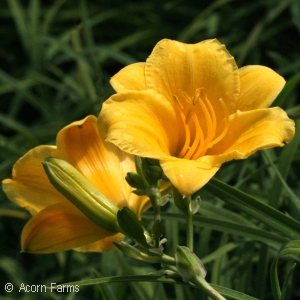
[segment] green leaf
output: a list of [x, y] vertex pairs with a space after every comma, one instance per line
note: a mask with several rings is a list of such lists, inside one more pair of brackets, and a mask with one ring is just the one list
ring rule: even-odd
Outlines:
[[281, 300], [285, 300], [285, 296], [288, 290], [288, 285], [293, 275], [294, 270], [296, 266], [296, 264], [295, 262], [289, 271], [286, 277], [283, 285], [282, 292]]
[[285, 215], [279, 211], [249, 195], [232, 187], [231, 186], [216, 179], [213, 178], [202, 188], [221, 199], [233, 207], [249, 215], [259, 221], [267, 225], [274, 230], [283, 234], [291, 239], [300, 239], [300, 223], [297, 221]]
[[288, 282], [291, 276], [295, 266], [292, 267], [289, 272], [286, 278], [285, 278], [283, 294], [281, 291], [278, 277], [277, 266], [278, 261], [281, 257], [289, 255], [299, 255], [300, 253], [300, 240], [292, 240], [294, 241], [289, 241], [289, 242], [282, 246], [278, 253], [277, 257], [272, 263], [270, 272], [271, 282], [272, 292], [275, 299], [276, 300], [284, 300], [284, 295], [286, 294]]
[[[290, 199], [293, 203], [295, 209], [296, 209], [299, 215], [300, 212], [300, 200], [294, 192], [290, 189], [285, 180], [278, 169], [273, 162], [271, 157], [268, 151], [263, 151], [263, 154], [264, 156], [270, 164], [273, 169], [275, 172], [281, 184], [285, 189]], [[287, 165], [289, 161], [287, 159], [286, 163]]]
[[281, 291], [279, 282], [278, 278], [277, 267], [278, 259], [275, 259], [272, 264], [271, 266], [270, 273], [271, 285], [273, 296], [275, 300], [280, 300], [281, 298]]
[[[278, 170], [274, 169], [277, 174], [277, 170], [280, 174], [274, 180], [272, 188], [269, 199], [270, 199], [270, 205], [274, 207], [278, 206], [279, 201], [283, 187], [287, 187], [287, 193], [291, 192], [285, 181], [288, 174], [295, 154], [298, 148], [300, 141], [300, 122], [298, 121], [295, 125], [295, 131], [296, 131], [294, 139], [288, 144], [284, 148], [279, 158], [278, 163]], [[294, 192], [290, 199], [295, 199], [299, 197], [294, 197]], [[268, 151], [263, 151], [263, 153], [267, 153], [268, 155]], [[273, 169], [274, 168], [274, 164], [272, 164]], [[268, 160], [271, 157], [267, 157]]]
[[[195, 215], [194, 214], [193, 219], [194, 224], [200, 226], [210, 229], [217, 230], [223, 232], [228, 233], [245, 238], [249, 238], [253, 240], [262, 242], [278, 250], [284, 243], [288, 242], [288, 239], [277, 234], [273, 233], [257, 228], [255, 228], [231, 222], [219, 220], [214, 218], [211, 218]], [[161, 215], [163, 219], [176, 221], [180, 220], [184, 221], [183, 215], [179, 213], [172, 213], [162, 212]], [[151, 219], [152, 216], [148, 213], [146, 213], [142, 216], [145, 218]]]
[[[121, 282], [159, 282], [164, 283], [184, 285], [196, 288], [200, 288], [190, 283], [184, 283], [179, 276], [172, 276], [166, 277], [167, 276], [144, 275], [135, 275], [131, 276], [117, 276], [98, 278], [79, 281], [66, 283], [59, 285], [66, 285], [73, 286], [77, 285], [82, 286], [102, 284], [108, 283]], [[242, 300], [240, 299], [247, 300], [258, 300], [258, 299], [247, 295], [240, 292], [235, 291], [228, 288], [212, 284], [210, 285], [221, 294], [226, 297], [230, 297], [231, 299]], [[55, 286], [52, 286], [52, 289], [55, 289]], [[50, 287], [47, 288], [50, 289]]]

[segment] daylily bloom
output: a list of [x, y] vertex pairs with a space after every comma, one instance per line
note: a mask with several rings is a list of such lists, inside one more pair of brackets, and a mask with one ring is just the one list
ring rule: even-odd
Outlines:
[[159, 160], [164, 173], [183, 196], [191, 195], [208, 182], [225, 162], [235, 159], [244, 159], [259, 150], [277, 146], [282, 146], [294, 137], [294, 122], [290, 120], [284, 111], [278, 107], [268, 108], [286, 83], [282, 77], [267, 67], [259, 66], [248, 66], [238, 69], [234, 59], [216, 39], [208, 40], [195, 44], [185, 44], [180, 42], [164, 39], [157, 44], [145, 63], [135, 63], [124, 68], [111, 79], [111, 85], [118, 92], [105, 102], [98, 118], [99, 127], [107, 133], [106, 140], [113, 143], [125, 151], [140, 156]]
[[107, 251], [114, 247], [112, 241], [119, 242], [124, 238], [122, 234], [106, 230], [95, 224], [52, 186], [43, 168], [42, 163], [48, 157], [60, 158], [72, 165], [79, 171], [104, 195], [119, 208], [127, 206], [139, 217], [150, 205], [149, 200], [145, 197], [140, 197], [131, 193], [132, 189], [125, 180], [126, 172], [135, 172], [135, 166], [134, 157], [122, 151], [112, 144], [104, 142], [104, 134], [97, 128], [97, 117], [89, 116], [84, 119], [73, 123], [62, 129], [57, 136], [57, 146], [42, 145], [31, 150], [14, 164], [12, 179], [4, 179], [2, 188], [10, 200], [30, 211], [33, 216], [25, 226], [22, 233], [21, 244], [23, 251], [37, 253], [45, 253], [71, 249], [75, 249], [79, 251]]

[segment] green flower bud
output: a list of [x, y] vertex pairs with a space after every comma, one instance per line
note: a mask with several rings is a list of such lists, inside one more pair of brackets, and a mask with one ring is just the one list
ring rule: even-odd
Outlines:
[[153, 165], [160, 166], [159, 160], [156, 159], [146, 158], [146, 160], [148, 164], [149, 165]]
[[91, 182], [87, 179], [75, 168], [64, 160], [55, 158], [47, 158], [43, 163], [45, 171], [52, 185], [63, 195], [70, 201], [92, 221], [99, 226], [109, 231], [120, 232], [120, 228], [117, 221], [117, 217], [118, 207], [101, 193], [98, 189], [93, 186]]
[[137, 173], [142, 177], [144, 184], [145, 187], [153, 186], [157, 186], [157, 184], [158, 180], [162, 178], [163, 172], [161, 168], [157, 163], [159, 161], [153, 160], [151, 160], [147, 158], [142, 158], [138, 156], [135, 156], [135, 162]]
[[184, 212], [187, 212], [190, 208], [189, 209], [191, 199], [190, 196], [186, 197], [184, 197], [180, 194], [176, 188], [173, 188], [173, 196], [174, 202], [177, 207]]
[[118, 222], [120, 227], [122, 231], [126, 236], [147, 248], [151, 247], [148, 245], [146, 241], [146, 237], [144, 234], [144, 229], [135, 213], [132, 211], [127, 207], [123, 207], [122, 209], [118, 211], [117, 216]]
[[197, 277], [200, 277], [205, 278], [206, 274], [206, 271], [202, 263], [198, 257], [188, 248], [183, 246], [177, 246], [175, 257], [176, 259], [176, 264], [177, 270], [179, 274], [184, 282], [190, 282], [197, 281]]
[[146, 195], [146, 190], [144, 189], [138, 189], [134, 190], [131, 192], [139, 196], [143, 196]]
[[156, 181], [162, 178], [163, 174], [163, 171], [161, 167], [156, 165], [150, 165], [152, 166], [148, 166], [147, 171], [147, 175], [152, 181]]
[[146, 160], [141, 158], [142, 157], [136, 156], [135, 157], [135, 164], [138, 175], [140, 175], [143, 181], [144, 185], [144, 186], [148, 187], [149, 186], [149, 182], [147, 180], [146, 173], [147, 167]]
[[145, 187], [143, 179], [139, 174], [132, 172], [128, 172], [126, 175], [125, 179], [130, 186], [134, 188], [140, 189], [144, 189]]

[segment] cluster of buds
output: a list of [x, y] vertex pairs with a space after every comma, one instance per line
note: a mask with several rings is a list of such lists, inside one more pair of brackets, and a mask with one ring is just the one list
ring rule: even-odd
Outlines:
[[[152, 240], [149, 234], [143, 227], [136, 214], [127, 207], [123, 207], [121, 210], [95, 187], [75, 168], [70, 164], [62, 159], [52, 158], [48, 158], [43, 163], [45, 171], [52, 185], [97, 225], [111, 232], [121, 232], [135, 242], [137, 247], [132, 246], [124, 242], [118, 243], [114, 243], [118, 249], [128, 256], [151, 263], [162, 263], [165, 259], [169, 264], [177, 267], [177, 271], [184, 282], [196, 282], [200, 278], [204, 278], [206, 272], [200, 260], [186, 247], [177, 246], [176, 257], [175, 261], [164, 255], [159, 251], [155, 251]], [[140, 194], [159, 199], [160, 195], [159, 186], [159, 182], [163, 174], [159, 165], [153, 160], [142, 159], [137, 156], [136, 161], [137, 173], [128, 173], [126, 177], [127, 182], [133, 187], [136, 188], [135, 193]], [[175, 190], [174, 195], [174, 200], [177, 206], [183, 210], [190, 209], [190, 200], [185, 201]], [[162, 237], [164, 229], [160, 220], [155, 220], [152, 230], [154, 236]]]

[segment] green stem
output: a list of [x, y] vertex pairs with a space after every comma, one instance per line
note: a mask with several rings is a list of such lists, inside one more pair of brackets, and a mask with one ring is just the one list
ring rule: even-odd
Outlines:
[[160, 207], [157, 203], [157, 202], [159, 198], [155, 195], [156, 196], [151, 196], [149, 197], [152, 205], [154, 217], [154, 222], [158, 220], [160, 221], [161, 220], [160, 213]]
[[194, 241], [193, 236], [193, 215], [191, 209], [187, 209], [186, 214], [185, 212], [186, 218], [186, 223], [187, 241], [187, 246], [192, 252], [193, 250]]
[[171, 266], [176, 266], [176, 260], [172, 257], [165, 254], [164, 253], [161, 257], [161, 264], [163, 264]]
[[[161, 197], [161, 196], [160, 192], [158, 192], [154, 194], [150, 193], [148, 195], [150, 199], [152, 205], [154, 217], [154, 223], [155, 225], [157, 221], [161, 221], [160, 210], [160, 206], [158, 205], [158, 201]], [[152, 231], [154, 243], [154, 248], [159, 248], [160, 244], [160, 235], [156, 234], [155, 230], [153, 230]], [[152, 228], [154, 229], [154, 227]]]
[[208, 283], [206, 281], [203, 277], [199, 276], [197, 276], [192, 282], [197, 286], [201, 288], [213, 299], [218, 300], [226, 300], [226, 298], [225, 298], [220, 294]]

